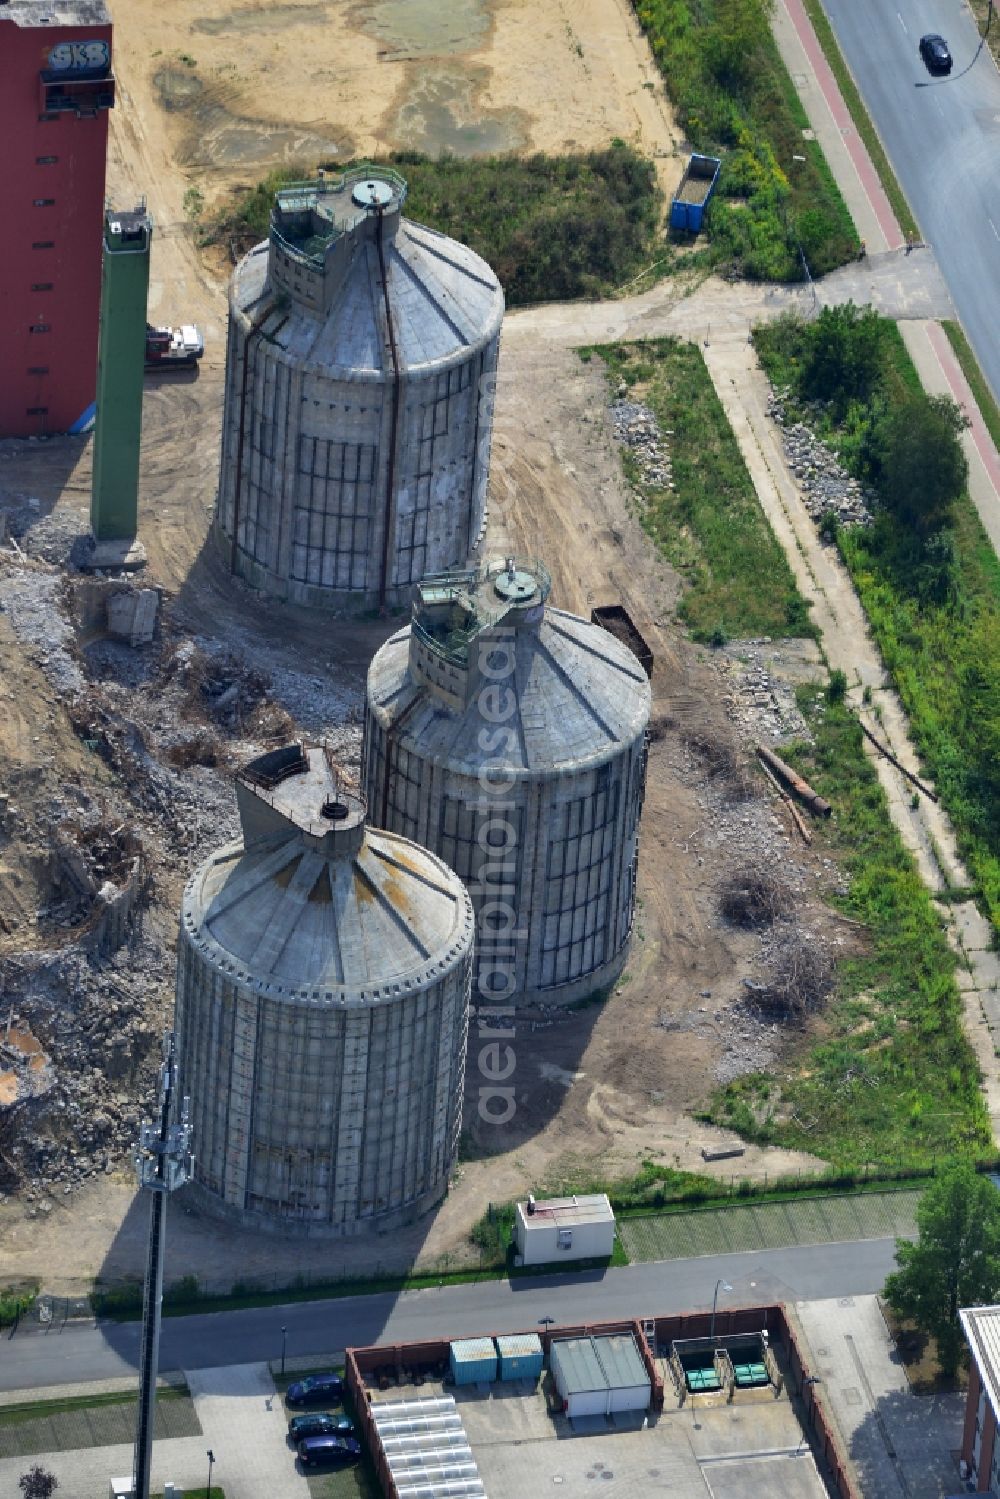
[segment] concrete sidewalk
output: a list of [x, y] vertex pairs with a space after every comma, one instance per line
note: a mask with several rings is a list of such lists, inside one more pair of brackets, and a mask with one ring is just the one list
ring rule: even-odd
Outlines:
[[[308, 1499], [308, 1480], [297, 1470], [294, 1449], [288, 1444], [285, 1412], [265, 1362], [195, 1370], [184, 1374], [202, 1431], [200, 1436], [156, 1440], [153, 1447], [152, 1488], [162, 1492], [165, 1481], [172, 1481], [184, 1488], [197, 1489], [207, 1483], [209, 1450], [214, 1451], [213, 1482], [224, 1488], [227, 1499]], [[40, 1462], [59, 1479], [59, 1492], [71, 1499], [106, 1499], [109, 1479], [132, 1473], [133, 1446], [119, 1444], [0, 1459], [0, 1496], [16, 1495], [18, 1478], [35, 1462]], [[97, 1381], [88, 1384], [23, 1391], [4, 1397], [3, 1405], [67, 1395], [93, 1396], [109, 1390], [135, 1389], [135, 1378]]]
[[[0, 1495], [12, 1499], [19, 1493], [18, 1480], [32, 1465], [39, 1463], [57, 1477], [59, 1499], [107, 1499], [110, 1478], [132, 1474], [133, 1467], [133, 1447], [129, 1445], [96, 1447], [10, 1458], [0, 1460]], [[207, 1448], [211, 1443], [202, 1436], [154, 1442], [151, 1481], [153, 1491], [162, 1493], [166, 1481], [174, 1482], [183, 1489], [204, 1486], [207, 1479]], [[253, 1499], [275, 1499], [276, 1492], [259, 1490]], [[230, 1491], [226, 1483], [227, 1499]]]
[[266, 1364], [260, 1363], [201, 1369], [187, 1373], [187, 1379], [204, 1435], [203, 1447], [214, 1450], [217, 1480], [231, 1499], [308, 1499], [308, 1481], [297, 1468], [294, 1450], [288, 1443], [284, 1409]]
[[810, 1349], [809, 1368], [820, 1379], [819, 1398], [834, 1418], [865, 1499], [939, 1499], [961, 1491], [957, 1467], [965, 1400], [963, 1395], [915, 1396], [911, 1390], [874, 1295], [796, 1304], [796, 1312]]

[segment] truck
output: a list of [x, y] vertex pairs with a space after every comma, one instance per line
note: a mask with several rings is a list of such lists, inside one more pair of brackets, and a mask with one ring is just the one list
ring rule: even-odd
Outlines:
[[182, 325], [178, 327], [156, 326], [146, 323], [145, 366], [146, 371], [188, 368], [195, 366], [204, 354], [204, 339], [198, 328], [193, 325]]
[[632, 651], [645, 671], [647, 676], [651, 678], [654, 662], [653, 653], [627, 611], [621, 604], [593, 607], [590, 620], [604, 629]]
[[693, 234], [698, 233], [702, 226], [704, 212], [714, 190], [721, 167], [721, 159], [696, 153], [690, 156], [678, 189], [671, 202], [670, 229], [686, 231]]

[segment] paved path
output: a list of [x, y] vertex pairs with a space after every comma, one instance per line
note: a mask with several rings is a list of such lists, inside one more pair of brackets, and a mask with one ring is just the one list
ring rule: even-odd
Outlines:
[[[710, 1308], [715, 1282], [721, 1277], [734, 1286], [732, 1302], [747, 1305], [877, 1291], [893, 1265], [893, 1238], [694, 1258], [587, 1273], [575, 1273], [366, 1296], [163, 1320], [160, 1368], [194, 1370], [273, 1359], [281, 1355], [281, 1326], [288, 1326], [288, 1357], [324, 1360], [344, 1346], [535, 1329], [543, 1316], [569, 1323]], [[0, 1340], [0, 1392], [96, 1380], [114, 1380], [137, 1369], [140, 1325], [131, 1323], [69, 1324], [46, 1332], [25, 1330]]]
[[214, 1451], [218, 1480], [228, 1499], [308, 1499], [308, 1479], [296, 1469], [293, 1451], [287, 1441], [284, 1413], [266, 1362], [188, 1370], [187, 1379], [204, 1435], [204, 1447]]
[[[44, 1454], [44, 1467], [57, 1477], [59, 1499], [107, 1499], [109, 1479], [132, 1474], [133, 1448], [129, 1445], [80, 1449]], [[153, 1448], [151, 1483], [153, 1491], [162, 1494], [165, 1482], [174, 1482], [183, 1489], [197, 1489], [207, 1482], [207, 1442], [200, 1436], [155, 1442]], [[6, 1499], [15, 1499], [19, 1493], [18, 1479], [39, 1458], [23, 1457], [0, 1459], [0, 1494]], [[279, 1491], [266, 1495], [260, 1494], [258, 1499], [277, 1499]]]
[[939, 1499], [962, 1491], [954, 1455], [961, 1444], [963, 1395], [913, 1396], [874, 1295], [831, 1299], [798, 1304], [795, 1309], [812, 1353], [810, 1368], [821, 1381], [821, 1397], [839, 1427], [843, 1446], [856, 1470], [865, 1499]]

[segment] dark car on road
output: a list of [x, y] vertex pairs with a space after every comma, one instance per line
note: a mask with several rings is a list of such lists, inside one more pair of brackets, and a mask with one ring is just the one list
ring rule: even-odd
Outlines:
[[351, 1437], [331, 1435], [320, 1435], [306, 1438], [299, 1442], [297, 1448], [298, 1456], [304, 1467], [343, 1467], [352, 1466], [360, 1460], [362, 1448], [357, 1439]]
[[952, 70], [953, 61], [949, 48], [944, 38], [937, 34], [927, 34], [920, 39], [919, 48], [920, 54], [928, 70], [933, 73], [948, 73]]
[[340, 1402], [343, 1396], [344, 1382], [341, 1376], [331, 1372], [311, 1375], [290, 1385], [285, 1396], [286, 1404], [293, 1407], [325, 1405]]
[[336, 1415], [329, 1413], [315, 1412], [295, 1416], [289, 1421], [288, 1434], [294, 1444], [307, 1437], [323, 1435], [351, 1435], [354, 1431], [354, 1423], [351, 1418], [345, 1415]]

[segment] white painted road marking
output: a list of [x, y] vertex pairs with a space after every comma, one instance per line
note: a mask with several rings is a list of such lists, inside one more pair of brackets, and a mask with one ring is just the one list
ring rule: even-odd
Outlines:
[[997, 227], [992, 218], [993, 217], [988, 216], [988, 221], [993, 232], [996, 238], [1000, 241], [1000, 231], [998, 231]]
[[908, 30], [901, 14], [902, 13], [897, 12], [897, 17], [906, 35], [909, 35]]

